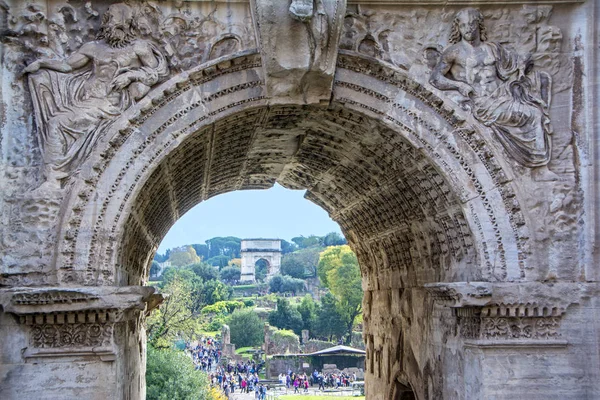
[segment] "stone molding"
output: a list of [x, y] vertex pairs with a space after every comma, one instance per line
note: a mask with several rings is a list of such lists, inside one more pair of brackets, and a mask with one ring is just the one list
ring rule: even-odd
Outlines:
[[73, 313], [87, 312], [89, 310], [107, 310], [111, 309], [123, 311], [133, 309], [146, 310], [148, 304], [154, 306], [161, 301], [162, 296], [154, 293], [154, 287], [133, 286], [117, 287], [105, 286], [103, 287], [69, 288], [43, 288], [39, 289], [29, 288], [17, 288], [0, 290], [0, 305], [7, 312], [20, 316], [30, 316], [40, 314]]
[[561, 331], [562, 317], [570, 305], [579, 303], [579, 299], [585, 294], [589, 295], [597, 290], [596, 285], [586, 285], [562, 283], [549, 284], [532, 282], [512, 283], [512, 288], [505, 283], [470, 282], [472, 283], [443, 283], [426, 285], [425, 290], [436, 305], [453, 308], [457, 323], [459, 335], [464, 341], [465, 346], [488, 348], [493, 347], [541, 347], [546, 346], [563, 347], [568, 344], [568, 338], [563, 337]]
[[116, 352], [113, 339], [114, 324], [122, 319], [122, 312], [114, 310], [90, 310], [78, 313], [67, 313], [20, 315], [19, 322], [28, 327], [29, 342], [31, 346], [23, 355], [27, 358], [33, 357], [99, 355], [103, 361], [110, 361], [116, 358]]
[[[507, 309], [501, 305], [481, 308], [477, 307], [457, 308], [456, 315], [461, 338], [468, 340], [476, 340], [473, 345], [488, 347], [494, 347], [498, 344], [502, 345], [529, 346], [532, 340], [541, 345], [544, 341], [554, 341], [562, 339], [560, 331], [561, 318], [559, 314], [544, 315], [536, 313], [537, 307], [528, 308], [528, 305], [519, 304]], [[535, 312], [522, 314], [521, 310], [530, 310]], [[494, 310], [494, 314], [490, 314], [489, 310]], [[559, 341], [564, 345], [567, 341]]]
[[114, 340], [115, 324], [138, 318], [141, 312], [148, 312], [162, 301], [162, 296], [154, 293], [155, 289], [151, 287], [101, 287], [94, 288], [61, 289], [57, 288], [0, 290], [0, 303], [6, 312], [13, 314], [19, 324], [25, 327], [30, 345], [23, 354], [25, 358], [53, 357], [99, 356], [102, 361], [116, 360], [117, 350]]
[[97, 299], [97, 296], [85, 293], [75, 291], [58, 290], [54, 291], [48, 292], [21, 293], [15, 294], [11, 299], [11, 304], [18, 305], [36, 305], [53, 304], [68, 303], [68, 304], [88, 301]]

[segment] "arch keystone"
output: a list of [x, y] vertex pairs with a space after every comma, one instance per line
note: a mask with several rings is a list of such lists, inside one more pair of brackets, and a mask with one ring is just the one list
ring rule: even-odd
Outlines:
[[323, 102], [328, 103], [331, 96], [339, 45], [346, 8], [346, 0], [297, 0], [287, 1], [251, 0], [252, 12], [263, 62], [267, 91], [272, 103], [279, 104], [317, 104]]

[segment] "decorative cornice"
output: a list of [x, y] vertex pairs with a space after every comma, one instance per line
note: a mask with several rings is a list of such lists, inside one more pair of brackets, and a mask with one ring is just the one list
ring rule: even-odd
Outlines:
[[13, 296], [10, 302], [15, 305], [34, 305], [57, 304], [68, 303], [68, 304], [91, 301], [97, 299], [98, 297], [92, 294], [75, 291], [61, 290], [57, 290], [53, 291], [38, 292], [26, 293], [18, 293]]

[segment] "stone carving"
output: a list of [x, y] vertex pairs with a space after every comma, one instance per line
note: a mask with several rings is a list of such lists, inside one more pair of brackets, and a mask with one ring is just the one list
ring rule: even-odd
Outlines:
[[459, 302], [463, 295], [454, 288], [445, 286], [437, 286], [435, 287], [427, 287], [426, 289], [429, 294], [433, 300], [439, 302], [443, 303], [447, 302], [450, 303], [454, 303]]
[[281, 98], [309, 104], [326, 100], [330, 97], [340, 34], [342, 29], [342, 20], [345, 13], [345, 2], [341, 0], [292, 0], [291, 2], [263, 0], [251, 0], [254, 16], [254, 21], [259, 39], [259, 45], [263, 60], [266, 77], [267, 92], [273, 98]]
[[225, 23], [216, 17], [217, 7], [210, 13], [206, 16], [200, 12], [191, 14], [182, 12], [170, 14], [160, 21], [160, 15], [153, 14], [153, 19], [157, 21], [157, 26], [151, 25], [152, 30], [152, 36], [158, 38], [158, 45], [164, 49], [172, 69], [176, 71], [187, 70], [209, 60], [215, 59], [244, 49], [253, 48], [256, 44], [251, 22], [248, 18], [240, 23]]
[[[455, 17], [450, 38], [451, 45], [442, 52], [431, 74], [430, 83], [441, 90], [456, 90], [463, 96], [458, 101], [465, 107], [470, 108], [476, 119], [493, 130], [497, 138], [511, 156], [522, 165], [529, 167], [538, 167], [547, 165], [551, 157], [551, 133], [550, 120], [547, 113], [551, 98], [551, 78], [546, 72], [533, 72], [533, 65], [529, 54], [521, 59], [515, 54], [500, 44], [488, 41], [483, 16], [479, 10], [468, 8], [460, 11]], [[552, 179], [549, 170], [547, 178]]]
[[34, 348], [86, 347], [106, 346], [110, 343], [112, 336], [112, 325], [90, 324], [75, 324], [53, 325], [46, 324], [42, 325], [35, 325], [31, 331], [31, 343]]
[[[247, 7], [228, 6], [227, 13], [228, 18], [224, 20], [217, 4], [207, 15], [201, 5], [179, 4], [177, 12], [171, 12], [174, 8], [146, 1], [124, 2], [133, 9], [135, 16], [135, 29], [136, 35], [155, 44], [167, 57], [170, 68], [174, 71], [186, 70], [209, 60], [244, 49], [255, 47], [256, 43]], [[35, 3], [29, 4], [19, 11], [11, 10], [8, 6], [4, 9], [0, 3], [0, 10], [7, 13], [7, 27], [3, 30], [2, 41], [29, 57], [43, 57], [53, 59], [59, 59], [69, 56], [78, 50], [83, 44], [96, 40], [104, 9], [94, 7], [107, 7], [98, 2], [93, 3], [89, 1], [75, 4], [60, 3], [54, 7], [46, 9]]]
[[15, 305], [36, 305], [69, 303], [84, 302], [98, 298], [98, 296], [72, 291], [52, 291], [54, 292], [31, 293], [20, 293], [13, 296], [10, 302]]
[[528, 318], [509, 318], [497, 317], [495, 318], [482, 318], [481, 323], [481, 337], [485, 339], [542, 339], [555, 338], [560, 336], [558, 331], [560, 318], [556, 317]]
[[518, 339], [548, 339], [557, 338], [561, 336], [559, 331], [562, 309], [557, 307], [544, 307], [529, 303], [527, 304], [498, 304], [482, 307], [461, 307], [456, 310], [461, 336], [466, 339], [486, 339], [495, 340]]
[[[257, 46], [247, 5], [227, 6], [227, 11], [217, 3], [208, 14], [202, 4], [179, 3], [170, 5], [139, 1], [108, 5], [100, 2], [50, 3], [46, 7], [33, 3], [23, 7], [3, 7], [2, 41], [7, 44], [6, 60], [16, 61], [7, 64], [10, 69], [34, 58], [39, 59], [24, 70], [29, 74], [39, 68], [45, 71], [32, 75], [29, 86], [34, 102], [37, 127], [36, 145], [40, 148], [43, 168], [40, 179], [47, 181], [46, 188], [59, 188], [57, 182], [73, 173], [86, 155], [86, 151], [108, 126], [116, 116], [149, 91], [141, 85], [151, 87], [167, 77], [169, 73], [190, 69], [204, 62]], [[115, 44], [105, 38], [105, 31], [112, 35], [112, 29], [107, 30], [103, 21], [113, 14], [124, 16], [123, 9], [131, 20], [124, 39], [131, 42], [131, 48], [152, 47], [152, 55], [135, 60], [140, 66], [129, 65], [128, 61], [120, 60], [119, 69], [129, 68], [133, 71], [118, 71], [131, 77], [135, 71], [134, 81], [123, 87], [115, 87], [112, 94], [98, 100], [99, 93], [91, 94], [82, 82], [96, 76], [99, 72], [89, 66], [69, 65], [70, 70], [66, 71], [65, 63], [80, 61], [79, 56], [95, 51], [93, 44], [101, 42], [108, 47]], [[112, 60], [110, 56], [100, 51], [101, 57], [91, 60], [88, 64], [96, 64], [102, 59]], [[153, 57], [161, 60], [158, 67], [144, 64]], [[118, 99], [119, 105], [114, 104], [121, 93], [131, 94], [130, 99]], [[79, 118], [66, 124], [69, 111]], [[94, 108], [82, 101], [100, 103]], [[107, 90], [96, 88], [95, 92]], [[52, 133], [59, 130], [59, 136]]]
[[30, 326], [30, 343], [35, 348], [45, 348], [90, 347], [107, 346], [112, 342], [113, 328], [116, 319], [119, 318], [114, 310], [89, 310], [76, 313], [32, 314], [20, 315], [20, 322], [25, 325]]
[[307, 31], [310, 55], [309, 68], [312, 70], [324, 70], [323, 61], [323, 51], [327, 49], [330, 37], [329, 32], [329, 26], [328, 17], [323, 4], [323, 0], [292, 0], [289, 10], [291, 16], [295, 19], [304, 23]]
[[87, 156], [102, 133], [114, 119], [132, 104], [146, 95], [151, 87], [167, 76], [169, 71], [166, 59], [159, 49], [151, 42], [140, 39], [136, 33], [137, 16], [133, 7], [122, 3], [112, 5], [104, 15], [102, 25], [96, 41], [86, 43], [65, 60], [40, 59], [29, 65], [24, 71], [33, 74], [30, 78], [30, 87], [38, 120], [39, 141], [42, 151], [46, 184], [55, 186], [58, 181], [72, 174]]
[[383, 14], [379, 13], [366, 12], [364, 13], [349, 13], [345, 16], [344, 23], [344, 28], [340, 44], [341, 49], [356, 51], [363, 54], [390, 62], [407, 69], [404, 65], [394, 62], [391, 57], [390, 50], [390, 35], [396, 18], [388, 13]]

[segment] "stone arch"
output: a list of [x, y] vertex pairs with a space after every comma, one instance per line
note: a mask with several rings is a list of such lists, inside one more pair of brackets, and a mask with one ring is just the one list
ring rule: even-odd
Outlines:
[[[145, 283], [152, 257], [164, 235], [177, 219], [200, 201], [232, 190], [269, 188], [277, 182], [290, 189], [307, 189], [306, 198], [325, 209], [340, 226], [359, 259], [365, 293], [364, 321], [367, 349], [367, 387], [389, 387], [394, 341], [389, 335], [400, 330], [432, 332], [436, 318], [421, 318], [417, 305], [426, 302], [424, 286], [446, 282], [501, 281], [518, 280], [525, 274], [527, 229], [511, 179], [511, 169], [504, 164], [486, 131], [480, 130], [468, 114], [451, 106], [442, 98], [395, 67], [367, 56], [343, 51], [339, 53], [331, 100], [328, 104], [279, 104], [268, 97], [260, 55], [252, 50], [216, 59], [164, 82], [116, 120], [104, 136], [100, 138], [71, 185], [60, 224], [56, 263], [57, 280], [68, 285], [134, 287]], [[403, 297], [412, 311], [401, 310], [395, 294], [407, 289]], [[406, 327], [395, 322], [400, 314], [409, 316]], [[144, 357], [141, 349], [134, 359]]]
[[[485, 130], [481, 132], [466, 113], [448, 106], [444, 100], [396, 68], [372, 58], [342, 51], [339, 56], [331, 103], [328, 107], [299, 105], [268, 105], [260, 56], [250, 50], [216, 60], [170, 79], [121, 116], [97, 145], [72, 186], [61, 229], [57, 262], [60, 280], [94, 285], [111, 284], [123, 285], [142, 284], [152, 255], [162, 236], [179, 216], [202, 200], [230, 190], [270, 187], [277, 181], [288, 187], [308, 189], [307, 198], [323, 207], [339, 223], [358, 256], [365, 273], [377, 267], [406, 286], [441, 281], [490, 280], [515, 280], [523, 277], [526, 259], [523, 249], [527, 228], [510, 181], [510, 170], [504, 166]], [[227, 146], [238, 155], [238, 164], [230, 164], [218, 146]], [[208, 162], [208, 168], [188, 160], [193, 156]], [[210, 176], [210, 169], [222, 168], [223, 176]], [[196, 184], [201, 179], [213, 179], [206, 186]], [[343, 152], [343, 148], [353, 148], [353, 154]], [[400, 264], [405, 271], [399, 275], [396, 270]], [[377, 284], [366, 281], [367, 288]]]

